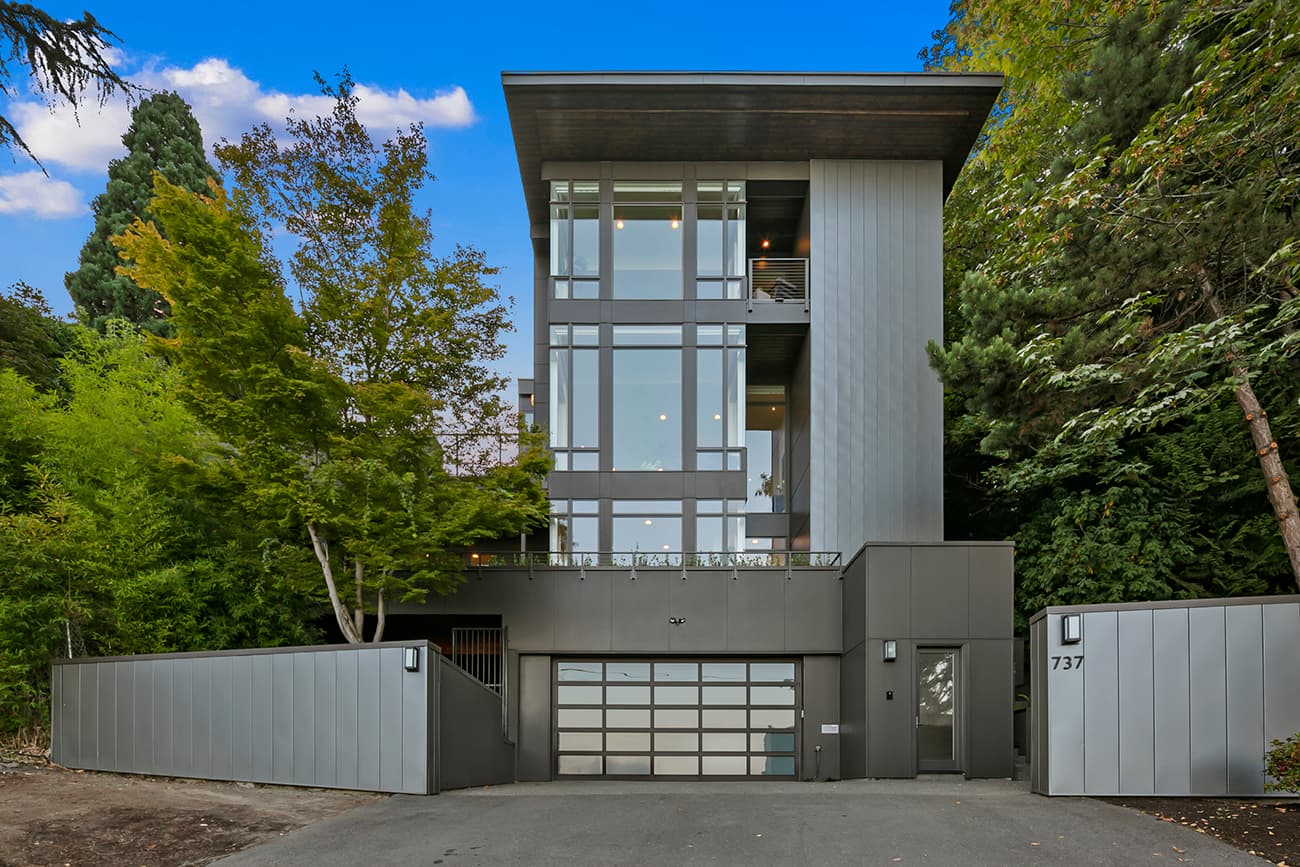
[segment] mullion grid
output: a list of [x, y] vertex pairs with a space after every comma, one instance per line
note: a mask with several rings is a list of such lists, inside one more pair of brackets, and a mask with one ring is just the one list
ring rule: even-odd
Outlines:
[[[696, 297], [700, 299], [698, 286], [702, 283], [718, 285], [718, 298], [702, 300], [744, 300], [747, 262], [747, 255], [744, 250], [740, 251], [740, 263], [728, 263], [728, 228], [733, 221], [730, 216], [730, 208], [738, 208], [744, 214], [735, 221], [744, 224], [747, 220], [747, 188], [738, 200], [729, 199], [729, 185], [735, 181], [724, 179], [719, 181], [704, 179], [705, 183], [721, 183], [720, 198], [716, 201], [700, 201], [698, 193], [698, 180], [694, 207], [696, 211], [696, 223], [698, 227], [698, 211], [701, 206], [720, 208], [722, 216], [721, 223], [722, 230], [721, 239], [722, 272], [721, 276], [699, 274], [698, 255], [693, 267], [696, 277]], [[729, 288], [734, 281], [740, 281], [739, 294], [734, 298], [728, 295]]]
[[[753, 681], [752, 660], [636, 659], [612, 660], [575, 659], [557, 660], [555, 666], [555, 745], [557, 775], [566, 777], [607, 776], [678, 779], [769, 776], [773, 779], [797, 779], [799, 682], [797, 662], [791, 660], [763, 660], [759, 663], [788, 663], [794, 666], [794, 703], [789, 705], [754, 705], [753, 688], [784, 685], [773, 681]], [[597, 756], [596, 750], [559, 750], [560, 731], [601, 734], [601, 772], [597, 774], [557, 774], [561, 756]], [[649, 704], [616, 704], [605, 702], [608, 686], [645, 686], [649, 691]], [[794, 724], [788, 729], [755, 729], [751, 714], [755, 710], [791, 710]], [[705, 686], [743, 686], [745, 691], [745, 704], [705, 704], [703, 690]], [[650, 678], [644, 681], [608, 680], [609, 662], [644, 663], [650, 665]], [[691, 663], [698, 667], [694, 681], [660, 681], [654, 679], [654, 665], [666, 663]], [[745, 679], [741, 681], [704, 681], [702, 671], [705, 663], [745, 664]], [[656, 701], [654, 691], [657, 686], [676, 686], [695, 687], [698, 701], [694, 705], [665, 703], [661, 705]], [[746, 727], [705, 728], [702, 718], [705, 710], [739, 710], [745, 714]], [[752, 759], [769, 757], [794, 758], [795, 773], [790, 775], [765, 775], [752, 773]], [[600, 687], [602, 700], [599, 704], [560, 703], [558, 690], [562, 686]], [[695, 710], [697, 725], [693, 727], [666, 728], [655, 725], [655, 710]], [[559, 726], [558, 715], [560, 710], [600, 710], [602, 724], [597, 727]], [[601, 666], [601, 680], [559, 681], [559, 666], [567, 662]], [[692, 734], [697, 735], [696, 751], [662, 751], [655, 748], [655, 734]], [[649, 747], [646, 751], [608, 750], [608, 737], [611, 732], [649, 735]], [[649, 714], [650, 727], [609, 727], [608, 710], [643, 710]], [[794, 735], [794, 748], [788, 751], [752, 749], [752, 735], [766, 733]], [[645, 774], [610, 774], [607, 761], [611, 756], [649, 759], [649, 772]], [[705, 757], [744, 757], [744, 774], [716, 774], [703, 771]], [[696, 758], [695, 774], [655, 773], [655, 760], [660, 757], [688, 757]], [[740, 734], [743, 738], [744, 750], [724, 751], [704, 749], [704, 734]]]

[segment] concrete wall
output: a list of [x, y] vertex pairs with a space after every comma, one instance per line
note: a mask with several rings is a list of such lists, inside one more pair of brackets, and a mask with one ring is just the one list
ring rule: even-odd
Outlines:
[[[435, 761], [429, 749], [433, 719], [430, 714], [433, 647], [422, 641], [351, 647], [316, 647], [56, 661], [52, 668], [52, 761], [67, 767], [173, 776], [424, 794], [436, 791]], [[403, 665], [403, 648], [418, 645], [422, 656], [419, 672], [407, 672]]]
[[942, 388], [925, 355], [927, 340], [942, 340], [942, 165], [938, 162], [813, 160], [810, 165], [811, 249], [810, 277], [811, 415], [811, 549], [848, 552], [869, 541], [925, 541], [943, 538]]
[[507, 783], [514, 781], [515, 763], [515, 745], [508, 741], [502, 729], [502, 702], [497, 694], [444, 657], [438, 655], [437, 721], [437, 771], [440, 790]]
[[[788, 579], [785, 569], [740, 569], [688, 568], [685, 579], [680, 568], [638, 567], [634, 576], [629, 567], [576, 569], [540, 566], [534, 571], [490, 568], [472, 573], [456, 593], [419, 605], [397, 605], [397, 613], [500, 614], [509, 631], [511, 648], [522, 653], [696, 652], [729, 653], [839, 653], [841, 633], [841, 592], [838, 568], [795, 568]], [[685, 624], [669, 624], [669, 617], [685, 617]]]
[[[969, 777], [1008, 777], [1013, 771], [1012, 723], [1013, 681], [1012, 619], [1013, 549], [1010, 543], [937, 543], [928, 545], [865, 545], [846, 566], [843, 587], [843, 658], [841, 666], [841, 770], [845, 777], [913, 777], [917, 772], [915, 735], [916, 693], [915, 650], [921, 647], [958, 649], [961, 731], [961, 770]], [[885, 639], [898, 641], [897, 661], [884, 663], [881, 650]]]
[[[1264, 795], [1263, 755], [1270, 741], [1300, 730], [1300, 596], [1048, 608], [1031, 620], [1034, 791], [1052, 795]], [[1061, 618], [1075, 613], [1082, 617], [1082, 641], [1067, 645], [1061, 643]]]

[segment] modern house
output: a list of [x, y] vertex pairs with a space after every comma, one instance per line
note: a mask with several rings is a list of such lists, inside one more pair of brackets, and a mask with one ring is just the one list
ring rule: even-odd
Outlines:
[[[942, 388], [927, 362], [926, 342], [942, 338], [942, 205], [998, 94], [1000, 78], [986, 75], [549, 73], [503, 75], [533, 241], [536, 367], [520, 388], [524, 412], [550, 432], [550, 529], [504, 553], [498, 546], [466, 554], [468, 579], [454, 594], [390, 612], [387, 643], [59, 661], [52, 668], [52, 756], [69, 767], [418, 793], [508, 781], [590, 777], [833, 779], [943, 772], [998, 778], [1012, 775], [1012, 545], [943, 541]], [[1051, 698], [1069, 749], [1067, 682]], [[1101, 616], [1090, 640], [1104, 650], [1109, 622]], [[1074, 766], [1053, 758], [1054, 776]]]
[[943, 542], [942, 388], [927, 362], [926, 341], [942, 339], [942, 209], [1001, 86], [999, 76], [723, 73], [508, 73], [503, 76], [534, 248], [534, 372], [520, 389], [524, 414], [547, 429], [556, 464], [547, 481], [553, 512], [548, 536], [524, 540], [522, 553], [471, 553], [469, 581], [455, 595], [398, 611], [454, 623], [503, 628], [505, 691], [520, 780], [594, 776], [815, 778], [909, 776], [932, 770], [1001, 777], [1012, 774], [1012, 550], [1010, 545]]

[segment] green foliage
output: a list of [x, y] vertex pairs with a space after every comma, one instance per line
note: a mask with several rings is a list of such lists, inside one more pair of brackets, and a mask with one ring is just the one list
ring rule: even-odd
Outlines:
[[133, 109], [131, 123], [122, 140], [129, 154], [109, 163], [107, 187], [92, 203], [95, 219], [94, 229], [81, 250], [78, 269], [65, 275], [65, 283], [83, 322], [103, 332], [106, 321], [115, 318], [127, 319], [152, 332], [166, 332], [168, 309], [158, 293], [141, 288], [128, 276], [118, 272], [119, 258], [111, 237], [121, 234], [134, 219], [146, 217], [146, 209], [153, 194], [153, 174], [158, 171], [171, 182], [193, 192], [205, 192], [217, 175], [204, 156], [201, 130], [188, 105], [175, 93], [157, 93], [143, 100]]
[[[426, 179], [426, 142], [416, 126], [376, 149], [355, 114], [356, 98], [346, 72], [335, 86], [320, 84], [335, 105], [331, 116], [288, 121], [288, 145], [263, 126], [217, 152], [237, 186], [230, 197], [213, 184], [210, 197], [197, 196], [157, 175], [151, 214], [156, 226], [137, 220], [119, 240], [135, 281], [162, 294], [172, 306], [175, 337], [159, 343], [179, 369], [190, 405], [232, 448], [248, 489], [241, 504], [249, 515], [295, 531], [316, 557], [339, 626], [348, 641], [361, 641], [367, 609], [382, 619], [387, 599], [418, 600], [430, 592], [448, 593], [461, 578], [458, 547], [518, 533], [545, 521], [547, 505], [540, 483], [550, 463], [538, 434], [519, 431], [519, 459], [506, 466], [480, 462], [472, 475], [452, 476], [445, 467], [442, 440], [457, 433], [490, 438], [510, 433], [498, 393], [505, 383], [487, 365], [500, 356], [507, 311], [486, 279], [496, 273], [478, 251], [459, 247], [449, 259], [433, 256], [429, 215], [413, 211], [413, 196]], [[278, 266], [263, 238], [270, 225], [283, 225], [300, 239], [290, 266], [304, 297], [301, 313], [288, 300]], [[350, 581], [352, 604], [339, 589], [343, 580]]]
[[7, 294], [0, 294], [0, 367], [11, 368], [44, 390], [51, 390], [57, 386], [59, 378], [59, 361], [72, 343], [71, 330], [64, 322], [56, 320], [40, 293], [25, 283], [20, 282], [13, 285]]
[[143, 339], [120, 322], [103, 338], [83, 328], [70, 329], [74, 341], [62, 362], [60, 393], [45, 393], [14, 370], [0, 369], [0, 731], [41, 720], [46, 710], [49, 659], [56, 656], [190, 650], [309, 641], [308, 599], [295, 589], [295, 578], [302, 574], [303, 559], [285, 556], [275, 538], [261, 537], [241, 519], [233, 502], [242, 488], [223, 448], [174, 397], [179, 372], [146, 352]]
[[1003, 519], [1002, 535], [1019, 539], [1020, 615], [1046, 604], [1278, 591], [1289, 584], [1287, 553], [1268, 502], [1285, 515], [1285, 481], [1261, 474], [1238, 402], [1259, 397], [1283, 454], [1296, 454], [1300, 430], [1296, 284], [1297, 98], [1300, 94], [1300, 9], [1278, 2], [1011, 4], [998, 0], [961, 3], [925, 59], [948, 69], [996, 69], [1009, 75], [1004, 101], [950, 199], [946, 245], [950, 311], [945, 347], [931, 346], [932, 359], [949, 389], [949, 462], [978, 478], [967, 490], [967, 511]]
[[[86, 90], [95, 89], [100, 106], [115, 92], [130, 92], [133, 88], [113, 71], [107, 56], [110, 41], [117, 38], [88, 12], [83, 12], [80, 20], [59, 19], [29, 4], [0, 0], [0, 95], [10, 98], [26, 89], [14, 81], [15, 68], [20, 69], [52, 107], [57, 101], [76, 105]], [[14, 147], [35, 158], [10, 121], [0, 114], [0, 149]]]
[[1300, 732], [1283, 740], [1272, 740], [1270, 749], [1265, 756], [1265, 774], [1269, 778], [1264, 785], [1266, 790], [1300, 795]]

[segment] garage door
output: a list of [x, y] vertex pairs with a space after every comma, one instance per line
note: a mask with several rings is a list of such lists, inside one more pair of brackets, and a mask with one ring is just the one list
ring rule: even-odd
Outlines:
[[799, 689], [795, 660], [611, 660], [567, 659], [555, 662], [555, 772], [558, 777], [589, 776], [698, 778], [746, 777], [795, 778]]

